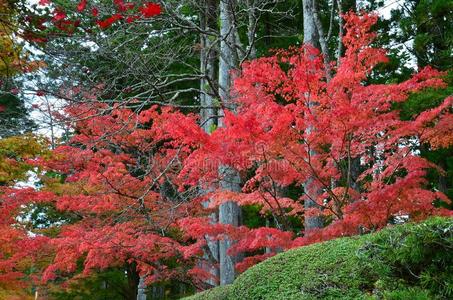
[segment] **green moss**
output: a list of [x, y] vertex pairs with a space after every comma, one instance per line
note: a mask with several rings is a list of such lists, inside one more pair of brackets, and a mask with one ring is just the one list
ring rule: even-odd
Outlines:
[[213, 289], [189, 298], [193, 300], [204, 299], [254, 299], [385, 299], [453, 299], [453, 219], [433, 218], [420, 224], [410, 224], [395, 226], [377, 233], [358, 237], [344, 238], [303, 247], [282, 253], [253, 267], [238, 277], [231, 286]]
[[229, 299], [229, 295], [231, 287], [231, 285], [227, 285], [229, 286], [221, 286], [208, 290], [205, 291], [183, 299], [188, 300], [207, 300], [211, 299], [220, 300], [225, 300]]
[[[250, 299], [313, 299], [313, 297], [324, 298], [337, 298], [343, 295], [354, 297], [361, 293], [356, 286], [367, 285], [367, 280], [361, 276], [355, 256], [350, 257], [357, 249], [361, 239], [352, 239], [336, 240], [330, 242], [308, 246], [284, 253], [253, 268], [238, 278], [234, 285], [232, 294], [233, 298]], [[347, 282], [342, 279], [348, 278]]]

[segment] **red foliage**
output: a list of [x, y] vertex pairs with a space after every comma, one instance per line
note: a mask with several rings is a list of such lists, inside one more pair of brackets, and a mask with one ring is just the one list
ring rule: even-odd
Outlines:
[[110, 27], [112, 24], [122, 19], [124, 17], [120, 14], [117, 13], [103, 20], [99, 20], [95, 22], [103, 29]]
[[161, 14], [161, 9], [160, 5], [155, 3], [149, 2], [147, 2], [141, 7], [139, 9], [144, 17], [147, 18], [153, 17], [158, 15]]
[[97, 17], [99, 14], [99, 10], [95, 7], [93, 7], [92, 10], [92, 15], [93, 17]]
[[82, 0], [78, 3], [77, 8], [77, 9], [80, 13], [81, 12], [85, 10], [87, 5], [87, 0]]
[[114, 3], [117, 7], [119, 12], [124, 12], [128, 10], [132, 10], [135, 6], [135, 4], [133, 3], [127, 2], [129, 3], [124, 3], [124, 1], [122, 0], [114, 0]]
[[46, 6], [52, 3], [51, 2], [50, 0], [39, 0], [38, 4], [42, 6]]
[[[230, 165], [246, 176], [241, 194], [215, 190], [210, 196], [210, 210], [226, 201], [234, 201], [241, 205], [258, 205], [262, 207], [261, 213], [270, 216], [284, 230], [291, 230], [284, 222], [291, 216], [325, 215], [327, 226], [294, 239], [291, 246], [298, 246], [346, 235], [352, 235], [382, 228], [395, 219], [407, 217], [411, 220], [421, 220], [431, 215], [452, 215], [451, 211], [433, 206], [433, 202], [439, 200], [450, 202], [444, 194], [428, 189], [425, 177], [427, 169], [438, 168], [416, 154], [417, 141], [429, 142], [433, 148], [453, 145], [451, 105], [451, 96], [438, 107], [420, 114], [415, 120], [401, 121], [397, 110], [392, 109], [392, 103], [406, 101], [410, 93], [416, 92], [428, 87], [442, 87], [441, 73], [427, 66], [409, 80], [398, 84], [366, 84], [367, 78], [376, 65], [387, 61], [384, 50], [369, 47], [375, 36], [369, 29], [377, 21], [377, 16], [346, 14], [345, 53], [330, 82], [326, 77], [322, 57], [315, 48], [305, 47], [279, 51], [275, 55], [245, 63], [235, 81], [233, 94], [239, 107], [236, 115], [226, 112], [224, 121], [226, 126], [215, 131], [186, 160], [185, 168], [181, 174], [187, 184], [197, 184], [200, 180], [212, 189], [217, 186], [219, 165]], [[265, 247], [288, 248], [288, 237], [277, 239], [277, 245], [266, 246], [255, 230], [225, 229], [229, 236], [235, 236], [238, 241], [231, 251], [252, 253]], [[290, 199], [281, 195], [281, 191], [291, 185], [302, 187], [309, 177], [313, 181], [311, 188], [318, 192], [317, 207], [305, 212], [303, 206], [306, 196]], [[205, 221], [204, 226], [190, 226], [188, 231], [193, 238], [202, 238], [200, 231], [219, 238], [218, 226]], [[262, 251], [256, 258], [250, 257], [238, 266], [243, 269], [263, 257]], [[352, 175], [350, 169], [353, 160], [359, 163], [360, 174]], [[217, 230], [209, 231], [209, 226], [216, 226]], [[275, 229], [280, 236], [285, 232]]]
[[58, 9], [55, 9], [54, 14], [53, 21], [59, 21], [63, 20], [68, 17], [67, 16], [66, 12], [60, 8], [56, 8]]
[[[370, 47], [375, 35], [369, 30], [376, 21], [376, 16], [347, 14], [346, 18], [345, 55], [338, 66], [333, 67], [334, 77], [327, 81], [322, 58], [316, 49], [304, 47], [278, 51], [272, 56], [245, 63], [235, 80], [233, 94], [238, 106], [237, 113], [225, 112], [225, 126], [208, 135], [197, 124], [197, 117], [169, 108], [154, 107], [136, 111], [121, 104], [110, 106], [101, 102], [92, 101], [68, 107], [65, 113], [74, 120], [75, 135], [68, 143], [54, 150], [51, 157], [43, 157], [29, 162], [41, 170], [63, 175], [61, 182], [43, 177], [44, 187], [38, 190], [3, 187], [0, 196], [0, 279], [16, 280], [21, 277], [20, 261], [32, 254], [47, 253], [51, 262], [42, 273], [44, 281], [77, 275], [77, 262], [83, 262], [83, 275], [89, 275], [92, 271], [132, 264], [151, 281], [192, 276], [204, 280], [210, 276], [197, 262], [207, 245], [207, 239], [220, 240], [226, 237], [236, 241], [229, 250], [231, 254], [244, 253], [248, 256], [236, 266], [240, 271], [284, 249], [380, 229], [399, 217], [419, 221], [431, 215], [451, 215], [451, 211], [435, 207], [434, 200], [450, 201], [445, 195], [428, 187], [425, 177], [427, 169], [438, 168], [414, 152], [420, 140], [435, 148], [453, 145], [451, 107], [453, 98], [449, 97], [439, 106], [408, 121], [402, 121], [392, 104], [406, 101], [410, 93], [444, 85], [438, 72], [431, 68], [423, 69], [409, 80], [398, 84], [367, 84], [367, 78], [376, 65], [387, 61], [384, 50]], [[213, 223], [207, 215], [225, 201], [234, 201], [241, 205], [257, 205], [261, 214], [272, 221], [276, 228], [267, 227], [251, 228]], [[16, 226], [22, 208], [39, 204], [51, 205], [72, 221], [59, 226], [59, 231], [51, 235], [30, 236], [26, 228]], [[220, 164], [238, 169], [244, 182], [241, 193], [226, 192], [218, 189]], [[301, 220], [311, 214], [323, 215], [327, 226], [321, 229], [293, 234], [290, 220]], [[305, 196], [284, 196], [284, 189], [291, 187], [301, 189], [308, 178], [312, 181], [311, 188], [317, 191], [316, 208], [304, 210]], [[160, 6], [148, 2], [140, 10], [144, 18], [160, 14]], [[118, 13], [97, 23], [105, 29], [124, 17]], [[210, 193], [199, 196], [200, 181]], [[128, 9], [123, 1], [114, 1], [119, 9]], [[351, 171], [353, 163], [359, 164], [356, 175]], [[67, 16], [60, 14], [59, 23]]]
[[126, 17], [126, 21], [127, 23], [131, 23], [140, 18], [141, 17], [137, 16], [133, 15], [134, 16], [130, 16]]
[[[196, 208], [184, 198], [173, 199], [160, 190], [165, 181], [178, 189], [180, 182], [178, 175], [182, 162], [195, 144], [189, 137], [205, 134], [197, 125], [195, 116], [183, 114], [174, 110], [155, 107], [136, 113], [129, 109], [117, 107], [112, 109], [110, 114], [99, 114], [107, 109], [107, 105], [90, 103], [67, 108], [66, 113], [79, 120], [74, 127], [80, 133], [75, 135], [69, 145], [57, 147], [51, 158], [42, 158], [29, 161], [29, 163], [48, 171], [65, 174], [66, 179], [55, 187], [55, 182], [50, 179], [48, 187], [40, 190], [11, 188], [3, 189], [0, 198], [0, 238], [6, 239], [0, 251], [6, 257], [0, 257], [0, 274], [8, 274], [10, 280], [19, 279], [21, 270], [17, 268], [18, 262], [29, 254], [21, 249], [21, 243], [37, 241], [36, 237], [27, 236], [27, 229], [12, 229], [24, 206], [42, 204], [51, 205], [61, 212], [76, 217], [76, 222], [60, 225], [59, 233], [30, 249], [40, 253], [39, 247], [49, 247], [55, 252], [54, 257], [47, 251], [51, 261], [41, 275], [44, 281], [76, 275], [77, 261], [83, 260], [83, 276], [88, 276], [93, 271], [135, 263], [138, 272], [149, 275], [147, 281], [158, 281], [174, 277], [185, 278], [189, 269], [193, 268], [192, 255], [184, 257], [184, 241], [179, 238], [176, 220], [186, 216]], [[164, 263], [172, 258], [178, 262], [177, 267], [169, 267]], [[181, 122], [189, 124], [177, 126]], [[190, 272], [194, 277], [198, 272]]]
[[43, 91], [41, 90], [37, 90], [39, 91], [36, 91], [36, 96], [44, 96], [47, 94]]
[[[161, 14], [161, 8], [159, 4], [150, 2], [146, 2], [140, 7], [136, 7], [136, 4], [131, 2], [126, 2], [122, 0], [113, 0], [116, 12], [109, 16], [107, 16], [100, 20], [96, 19], [93, 21], [102, 29], [106, 29], [121, 19], [125, 19], [127, 23], [131, 23], [140, 18], [150, 18]], [[51, 20], [54, 24], [56, 28], [69, 34], [74, 34], [74, 29], [80, 25], [81, 19], [71, 20], [71, 11], [65, 11], [62, 7], [58, 7], [51, 12], [53, 13]], [[39, 35], [46, 34], [47, 27], [43, 24], [48, 21], [47, 17], [25, 16], [25, 20], [31, 24], [30, 28], [35, 27], [32, 33], [29, 28], [22, 36], [27, 40], [40, 43], [47, 41], [47, 37], [39, 37]], [[83, 13], [86, 9], [88, 4], [88, 0], [80, 0], [77, 5], [75, 10], [79, 13]], [[92, 7], [91, 12], [91, 16], [95, 18], [99, 16], [99, 9], [96, 7]], [[47, 0], [40, 0], [39, 4], [42, 6], [47, 6], [51, 4], [51, 2]], [[82, 24], [85, 30], [86, 28], [86, 32], [90, 32], [86, 24]], [[126, 14], [131, 11], [135, 12], [135, 14]]]

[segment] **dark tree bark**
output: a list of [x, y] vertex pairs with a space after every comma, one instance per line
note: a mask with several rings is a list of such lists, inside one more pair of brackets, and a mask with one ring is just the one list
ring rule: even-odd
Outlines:
[[137, 264], [133, 263], [132, 264], [128, 264], [126, 267], [126, 271], [128, 286], [129, 287], [127, 291], [128, 292], [127, 296], [127, 300], [136, 300], [138, 295], [138, 288], [140, 281], [140, 277], [136, 269], [136, 265]]

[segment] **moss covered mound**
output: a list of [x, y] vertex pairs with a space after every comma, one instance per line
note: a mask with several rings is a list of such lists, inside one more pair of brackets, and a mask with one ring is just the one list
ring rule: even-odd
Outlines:
[[343, 238], [299, 248], [282, 253], [251, 268], [237, 278], [233, 285], [217, 288], [197, 294], [187, 299], [193, 300], [204, 299], [220, 300], [225, 299], [252, 300], [267, 299], [415, 299], [453, 299], [453, 218], [433, 218], [422, 223], [399, 225], [373, 234], [349, 238]]

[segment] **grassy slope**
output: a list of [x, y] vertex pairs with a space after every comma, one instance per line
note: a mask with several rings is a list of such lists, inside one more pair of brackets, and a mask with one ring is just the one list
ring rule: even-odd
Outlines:
[[188, 299], [193, 300], [210, 299], [214, 300], [231, 299], [273, 299], [426, 299], [453, 299], [453, 218], [434, 218], [419, 224], [409, 224], [396, 226], [374, 234], [349, 238], [344, 238], [287, 251], [253, 267], [238, 277], [232, 285], [218, 288], [194, 295]]

